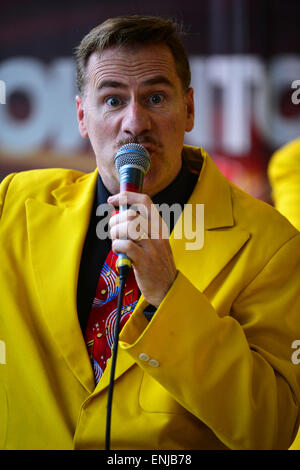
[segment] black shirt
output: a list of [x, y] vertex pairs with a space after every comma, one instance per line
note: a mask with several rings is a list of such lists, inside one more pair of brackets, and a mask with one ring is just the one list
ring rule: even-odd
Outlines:
[[[97, 184], [90, 222], [83, 249], [79, 273], [77, 292], [77, 306], [79, 321], [84, 336], [89, 315], [92, 305], [100, 273], [105, 260], [111, 248], [111, 240], [108, 235], [105, 239], [99, 239], [96, 233], [97, 224], [106, 216], [107, 218], [107, 213], [100, 216], [96, 215], [97, 207], [102, 204], [107, 204], [107, 199], [111, 195], [105, 187], [99, 174]], [[170, 185], [152, 198], [153, 203], [160, 205], [165, 203], [171, 206], [176, 203], [181, 205], [182, 211], [191, 194], [197, 181], [198, 175], [190, 172], [187, 168], [183, 160], [180, 172]], [[169, 229], [171, 233], [176, 220], [171, 220]]]

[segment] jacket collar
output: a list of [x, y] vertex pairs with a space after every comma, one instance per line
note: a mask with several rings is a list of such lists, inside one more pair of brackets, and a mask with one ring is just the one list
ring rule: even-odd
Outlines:
[[88, 226], [93, 203], [98, 171], [96, 170], [91, 174], [78, 176], [76, 172], [72, 182], [64, 182], [64, 185], [52, 191], [54, 202], [50, 204], [36, 199], [30, 199], [26, 200], [27, 229], [31, 259], [38, 293], [40, 297], [40, 304], [45, 323], [53, 337], [59, 351], [74, 374], [88, 392], [92, 391], [94, 387], [94, 378], [86, 347], [79, 323], [77, 312], [77, 286], [81, 255]]
[[[184, 156], [191, 170], [194, 170], [201, 155], [203, 159], [201, 172], [196, 186], [188, 202], [195, 207], [196, 204], [203, 204], [204, 215], [202, 247], [194, 249], [186, 235], [176, 240], [174, 230], [171, 235], [170, 241], [177, 268], [194, 284], [196, 288], [203, 292], [246, 242], [250, 236], [248, 232], [239, 228], [235, 221], [232, 193], [233, 187], [223, 175], [206, 152], [202, 149], [195, 149], [191, 147], [185, 147]], [[184, 218], [188, 212], [186, 208], [176, 224], [184, 224]], [[192, 213], [194, 224], [196, 224], [195, 215], [195, 209]]]
[[224, 227], [232, 227], [234, 224], [230, 185], [228, 184], [228, 180], [223, 176], [207, 153], [202, 149], [189, 146], [184, 146], [183, 156], [190, 171], [198, 172], [200, 163], [202, 158], [201, 170], [197, 184], [188, 202], [189, 204], [199, 203], [204, 204], [204, 209], [205, 213], [204, 224], [206, 230]]

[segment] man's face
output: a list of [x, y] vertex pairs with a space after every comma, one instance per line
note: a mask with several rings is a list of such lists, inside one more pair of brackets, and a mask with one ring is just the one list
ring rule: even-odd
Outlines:
[[126, 47], [106, 49], [101, 55], [94, 53], [90, 56], [87, 66], [85, 91], [82, 97], [76, 96], [78, 122], [81, 136], [90, 139], [95, 155], [99, 172], [106, 187], [113, 194], [119, 192], [119, 176], [114, 163], [114, 156], [120, 147], [126, 143], [135, 141], [145, 146], [151, 157], [151, 167], [144, 180], [143, 192], [151, 196], [165, 188], [177, 175], [181, 167], [181, 155], [185, 131], [190, 131], [193, 127], [194, 112], [193, 101], [193, 90], [183, 91], [180, 79], [177, 74], [172, 54], [166, 45], [148, 45], [131, 48]]

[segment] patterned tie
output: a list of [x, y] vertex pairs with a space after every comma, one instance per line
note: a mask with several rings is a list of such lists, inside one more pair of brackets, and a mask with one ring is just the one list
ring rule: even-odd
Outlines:
[[[96, 386], [104, 372], [107, 362], [111, 355], [111, 349], [113, 344], [116, 318], [117, 312], [117, 305], [119, 289], [119, 279], [116, 267], [117, 255], [110, 251], [103, 266], [100, 274], [96, 291], [88, 321], [85, 336], [85, 340], [93, 367]], [[131, 269], [126, 282], [125, 286], [120, 324], [120, 331], [132, 313], [137, 303], [140, 293], [135, 278], [133, 270]]]

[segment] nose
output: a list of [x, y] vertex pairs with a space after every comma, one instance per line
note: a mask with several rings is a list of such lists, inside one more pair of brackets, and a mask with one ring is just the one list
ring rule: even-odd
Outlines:
[[132, 102], [126, 106], [125, 112], [124, 116], [122, 120], [122, 131], [125, 135], [132, 136], [137, 136], [149, 131], [151, 127], [151, 123], [149, 114], [147, 110], [142, 104], [136, 102]]

